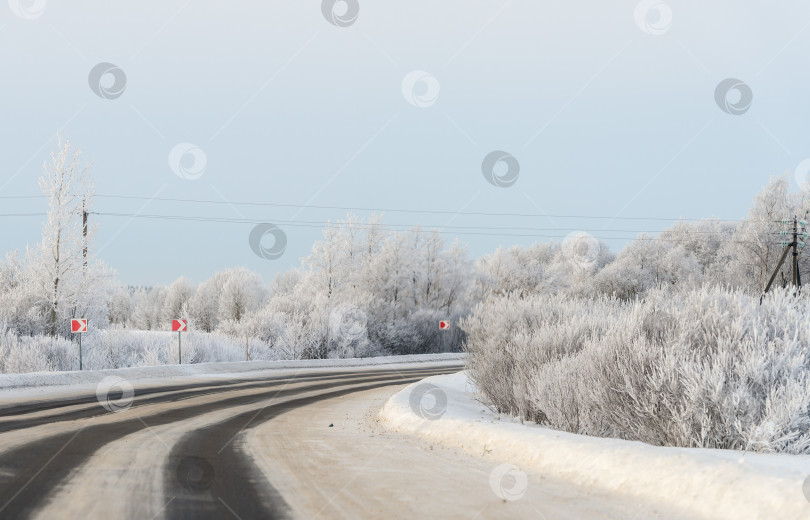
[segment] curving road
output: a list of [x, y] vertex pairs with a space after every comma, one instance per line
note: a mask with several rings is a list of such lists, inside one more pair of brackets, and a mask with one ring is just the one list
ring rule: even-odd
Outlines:
[[0, 518], [150, 519], [171, 518], [206, 519], [303, 518], [308, 519], [409, 518], [633, 520], [689, 518], [674, 512], [556, 480], [548, 475], [528, 473], [520, 496], [507, 501], [495, 489], [514, 489], [515, 482], [494, 478], [503, 462], [468, 455], [464, 450], [434, 447], [419, 439], [392, 432], [380, 425], [378, 413], [386, 400], [403, 386], [429, 376], [462, 370], [462, 365], [447, 362], [345, 369], [311, 369], [294, 372], [266, 371], [229, 379], [213, 376], [135, 383], [133, 398], [121, 394], [120, 386], [97, 395], [92, 385], [57, 394], [0, 392]]
[[[0, 402], [0, 518], [287, 518], [294, 515], [283, 494], [268, 480], [266, 468], [260, 468], [245, 441], [252, 430], [293, 410], [356, 393], [396, 385], [405, 385], [431, 375], [460, 371], [461, 366], [444, 364], [412, 368], [373, 368], [362, 370], [311, 370], [291, 375], [274, 375], [226, 380], [217, 379], [134, 388], [134, 399], [121, 411], [112, 412], [102, 406], [95, 394], [61, 396], [58, 400]], [[112, 403], [128, 404], [113, 392]], [[323, 425], [323, 436], [328, 435], [328, 425]]]

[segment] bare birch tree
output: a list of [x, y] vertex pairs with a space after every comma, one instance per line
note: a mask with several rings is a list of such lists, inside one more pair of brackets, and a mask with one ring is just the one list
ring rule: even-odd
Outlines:
[[52, 152], [50, 160], [45, 162], [43, 175], [39, 178], [39, 186], [48, 200], [48, 214], [42, 230], [42, 242], [34, 254], [37, 258], [34, 264], [36, 288], [43, 306], [49, 334], [55, 336], [59, 330], [60, 322], [69, 317], [77, 302], [86, 272], [84, 261], [85, 242], [83, 238], [82, 215], [91, 204], [92, 186], [88, 172], [90, 166], [82, 164], [80, 157], [81, 151], [72, 147], [70, 139], [63, 140], [59, 136], [56, 151]]

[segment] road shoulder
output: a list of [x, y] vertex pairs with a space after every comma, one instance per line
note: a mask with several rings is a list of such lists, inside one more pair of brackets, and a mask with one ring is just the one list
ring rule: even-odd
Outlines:
[[493, 412], [476, 400], [477, 394], [463, 372], [454, 375], [431, 377], [404, 389], [387, 401], [381, 413], [382, 422], [390, 429], [436, 445], [450, 446], [519, 468], [520, 472], [539, 474], [614, 497], [618, 501], [646, 504], [669, 517], [727, 519], [810, 518], [810, 503], [803, 496], [802, 485], [810, 470], [810, 456], [767, 455], [718, 450], [659, 447], [637, 442], [589, 437], [562, 432], [531, 424], [523, 424], [513, 418]]
[[[548, 520], [569, 518], [592, 519], [629, 519], [643, 511], [638, 504], [610, 503], [598, 496], [534, 473], [529, 475], [530, 492], [519, 500], [505, 500], [494, 492], [490, 483], [492, 471], [499, 465], [484, 458], [468, 454], [465, 450], [432, 445], [414, 437], [391, 431], [380, 423], [379, 412], [391, 396], [403, 387], [398, 386], [359, 392], [292, 410], [250, 431], [247, 436], [246, 450], [266, 477], [285, 499], [297, 518], [536, 518]], [[661, 518], [654, 510], [645, 510], [646, 514], [636, 518]]]

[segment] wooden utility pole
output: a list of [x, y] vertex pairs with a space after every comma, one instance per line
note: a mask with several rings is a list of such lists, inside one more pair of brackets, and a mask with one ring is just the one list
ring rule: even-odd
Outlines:
[[[781, 234], [791, 236], [791, 242], [780, 242], [784, 249], [779, 261], [770, 278], [764, 290], [763, 295], [769, 291], [787, 256], [788, 252], [792, 252], [792, 265], [791, 263], [792, 279], [791, 283], [795, 287], [801, 287], [801, 278], [798, 265], [799, 249], [804, 247], [804, 242], [799, 240], [800, 236], [803, 238], [808, 235], [804, 229], [806, 221], [799, 221], [794, 215], [792, 223], [792, 231], [782, 231]], [[799, 232], [799, 225], [802, 225], [802, 233]], [[788, 223], [789, 221], [782, 220], [783, 223]]]
[[793, 251], [792, 272], [792, 282], [794, 286], [798, 286], [797, 276], [798, 268], [798, 252], [797, 250], [798, 242], [797, 219], [794, 215], [793, 221], [792, 246]]
[[88, 229], [88, 213], [86, 209], [86, 199], [83, 199], [82, 203], [83, 235], [83, 263], [85, 271], [87, 267], [87, 259], [88, 243], [87, 239]]

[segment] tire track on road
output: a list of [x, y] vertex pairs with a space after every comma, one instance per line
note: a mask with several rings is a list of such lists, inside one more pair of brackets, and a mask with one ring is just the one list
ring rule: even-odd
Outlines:
[[[239, 447], [244, 441], [242, 437], [246, 430], [259, 425], [285, 412], [320, 401], [339, 397], [352, 393], [388, 386], [409, 384], [423, 379], [423, 374], [415, 377], [390, 379], [386, 381], [343, 389], [269, 405], [257, 411], [244, 412], [225, 421], [189, 434], [171, 450], [165, 477], [168, 518], [194, 519], [251, 518], [285, 519], [290, 517], [290, 509], [286, 502], [249, 457]], [[200, 478], [190, 483], [184, 477], [190, 472]]]
[[[146, 422], [151, 426], [158, 426], [195, 417], [213, 411], [225, 409], [229, 407], [259, 403], [271, 399], [289, 397], [302, 393], [328, 389], [347, 384], [383, 382], [387, 384], [410, 377], [423, 377], [449, 369], [426, 368], [394, 370], [387, 374], [376, 371], [355, 372], [345, 376], [308, 384], [307, 375], [284, 382], [277, 380], [260, 385], [267, 386], [267, 391], [247, 393], [245, 389], [223, 389], [223, 399], [164, 410], [159, 409], [146, 417], [128, 418], [126, 412], [120, 413], [121, 419], [112, 423], [100, 425], [89, 424], [73, 431], [65, 432], [29, 443], [0, 455], [0, 495], [4, 500], [0, 505], [0, 517], [21, 518], [30, 515], [46, 503], [49, 496], [59, 484], [63, 482], [100, 447], [145, 428]], [[305, 383], [295, 388], [286, 388], [286, 385]]]

